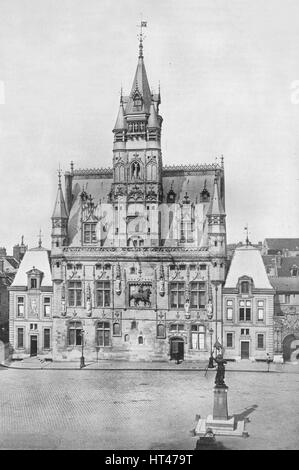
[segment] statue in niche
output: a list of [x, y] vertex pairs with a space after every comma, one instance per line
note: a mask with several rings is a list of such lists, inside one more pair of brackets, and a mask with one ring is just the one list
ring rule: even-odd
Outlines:
[[66, 314], [66, 303], [64, 298], [62, 298], [61, 303], [61, 313], [64, 317]]
[[121, 281], [120, 279], [116, 279], [115, 282], [115, 291], [117, 295], [120, 295], [121, 293]]
[[35, 316], [37, 316], [38, 312], [37, 311], [37, 303], [36, 299], [32, 299], [31, 302], [31, 314]]
[[151, 294], [151, 289], [148, 287], [144, 287], [140, 285], [138, 288], [138, 290], [132, 293], [129, 298], [130, 304], [132, 299], [134, 302], [134, 307], [138, 307], [140, 302], [143, 302], [144, 306], [148, 305], [151, 306], [150, 296]]

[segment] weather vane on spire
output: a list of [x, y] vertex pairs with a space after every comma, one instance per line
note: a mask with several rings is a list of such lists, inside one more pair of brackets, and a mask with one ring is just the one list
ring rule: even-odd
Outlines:
[[139, 58], [143, 58], [143, 40], [145, 37], [143, 33], [142, 27], [143, 28], [147, 27], [147, 21], [145, 21], [141, 20], [140, 25], [136, 25], [139, 27], [140, 27], [140, 33], [138, 34], [139, 40]]

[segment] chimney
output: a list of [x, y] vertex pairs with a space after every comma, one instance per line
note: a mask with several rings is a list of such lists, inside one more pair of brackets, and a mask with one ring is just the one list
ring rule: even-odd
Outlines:
[[277, 260], [277, 267], [280, 268], [281, 268], [282, 260], [282, 256], [280, 251], [279, 251], [276, 258]]
[[4, 272], [4, 260], [2, 259], [0, 259], [0, 272]]

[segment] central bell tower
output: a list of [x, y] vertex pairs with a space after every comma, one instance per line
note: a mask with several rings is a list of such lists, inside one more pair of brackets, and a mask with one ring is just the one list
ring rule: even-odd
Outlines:
[[124, 96], [121, 92], [119, 111], [113, 131], [114, 135], [113, 154], [113, 186], [111, 194], [114, 214], [114, 241], [117, 246], [132, 246], [136, 247], [160, 245], [161, 233], [161, 225], [158, 207], [162, 200], [162, 170], [161, 137], [162, 118], [159, 114], [159, 106], [161, 102], [160, 91], [156, 95], [150, 90], [145, 67], [143, 53], [143, 37], [142, 28], [146, 26], [146, 22], [141, 22], [141, 30], [139, 36], [139, 54], [137, 67], [132, 86], [129, 96]]

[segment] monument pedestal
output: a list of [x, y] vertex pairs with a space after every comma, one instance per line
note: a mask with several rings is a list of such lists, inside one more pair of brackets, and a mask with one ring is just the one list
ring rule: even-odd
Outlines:
[[209, 415], [206, 419], [199, 419], [197, 425], [195, 429], [195, 434], [200, 436], [204, 436], [208, 429], [212, 431], [214, 435], [239, 436], [243, 436], [244, 430], [244, 421], [240, 421], [236, 422], [234, 417], [229, 418], [228, 413], [227, 397], [228, 387], [225, 385], [216, 385], [214, 388], [214, 398], [213, 415]]

